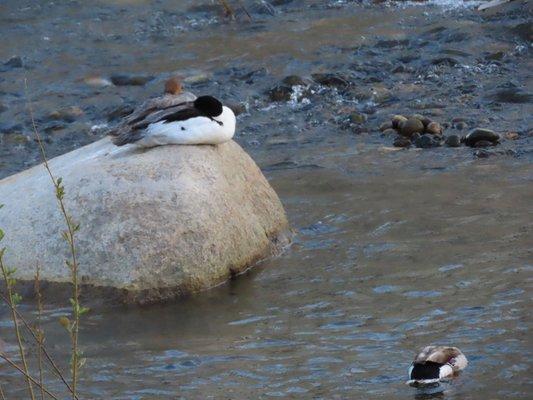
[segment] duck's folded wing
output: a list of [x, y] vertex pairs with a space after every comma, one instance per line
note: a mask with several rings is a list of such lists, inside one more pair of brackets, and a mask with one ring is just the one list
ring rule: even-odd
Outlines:
[[107, 133], [108, 135], [112, 136], [113, 143], [119, 146], [139, 140], [143, 137], [142, 129], [146, 128], [149, 124], [162, 120], [168, 115], [172, 115], [179, 111], [192, 109], [192, 103], [196, 97], [191, 93], [186, 92], [179, 95], [166, 95], [158, 98], [147, 100], [132, 113], [123, 119], [122, 122]]
[[133, 143], [141, 139], [145, 136], [147, 127], [152, 124], [163, 121], [168, 122], [185, 120], [191, 118], [200, 116], [197, 109], [193, 108], [193, 103], [187, 102], [175, 106], [140, 114], [133, 118], [129, 118], [126, 120], [111, 133], [113, 143], [118, 146], [121, 146], [129, 143]]

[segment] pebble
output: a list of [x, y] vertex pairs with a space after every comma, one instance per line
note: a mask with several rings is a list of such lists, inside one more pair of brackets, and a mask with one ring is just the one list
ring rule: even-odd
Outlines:
[[447, 137], [445, 141], [445, 144], [450, 147], [460, 147], [461, 143], [461, 138], [457, 135], [451, 135]]
[[394, 147], [406, 148], [411, 146], [411, 141], [407, 138], [403, 136], [397, 136], [394, 141], [393, 144]]
[[182, 81], [186, 84], [191, 85], [196, 85], [203, 84], [209, 82], [210, 78], [207, 74], [199, 74], [187, 77]]
[[83, 110], [77, 106], [72, 106], [64, 109], [54, 111], [49, 114], [48, 117], [49, 120], [62, 120], [66, 122], [72, 122], [84, 114]]
[[489, 129], [479, 128], [475, 128], [466, 135], [465, 140], [465, 144], [469, 146], [474, 147], [477, 142], [482, 141], [487, 141], [493, 144], [497, 144], [500, 139], [499, 135], [493, 131]]
[[443, 130], [439, 123], [437, 122], [430, 122], [426, 127], [426, 132], [430, 134], [437, 135], [442, 135], [443, 131]]
[[85, 77], [83, 81], [86, 85], [94, 87], [104, 87], [113, 86], [113, 83], [108, 79], [101, 77]]
[[409, 137], [415, 133], [422, 133], [424, 130], [424, 126], [422, 122], [417, 118], [411, 118], [401, 123], [400, 128], [400, 133], [404, 136]]
[[14, 56], [4, 63], [4, 67], [5, 66], [9, 68], [22, 68], [23, 66], [23, 62], [21, 57], [19, 56]]
[[462, 121], [459, 121], [455, 123], [454, 126], [455, 129], [460, 130], [466, 129], [468, 128], [468, 124], [466, 122]]
[[7, 110], [8, 108], [7, 106], [0, 102], [0, 113], [1, 113]]
[[415, 118], [420, 120], [423, 124], [425, 128], [432, 122], [431, 119], [428, 118], [420, 114], [415, 114], [410, 117], [411, 118]]
[[305, 80], [301, 77], [297, 75], [289, 75], [282, 80], [282, 83], [289, 86], [298, 86], [298, 85], [302, 86], [306, 86], [307, 84]]
[[361, 124], [366, 122], [368, 118], [366, 114], [357, 112], [354, 112], [349, 115], [349, 119], [351, 123]]
[[[508, 132], [505, 134], [505, 138], [509, 140], [516, 140], [520, 138], [520, 135], [516, 132]], [[0, 106], [0, 111], [1, 109], [1, 104]]]
[[387, 129], [385, 129], [382, 133], [384, 136], [395, 135], [397, 134], [397, 131], [395, 129], [389, 128]]
[[380, 125], [379, 130], [383, 132], [388, 129], [392, 129], [393, 127], [393, 125], [391, 121], [386, 121]]
[[427, 134], [424, 134], [414, 142], [417, 148], [426, 148], [439, 147], [441, 144], [439, 140], [435, 138], [435, 136]]
[[153, 76], [130, 75], [116, 74], [109, 77], [112, 83], [117, 86], [142, 86], [153, 79]]
[[342, 76], [338, 74], [332, 73], [316, 73], [311, 75], [314, 81], [322, 85], [326, 86], [341, 87], [345, 87], [350, 85], [349, 80]]
[[275, 102], [279, 102], [288, 101], [291, 99], [292, 91], [292, 87], [284, 85], [278, 85], [268, 91], [268, 95], [271, 101]]
[[407, 118], [405, 116], [401, 115], [394, 115], [392, 119], [392, 127], [396, 129], [399, 129], [401, 124], [406, 121], [407, 121]]

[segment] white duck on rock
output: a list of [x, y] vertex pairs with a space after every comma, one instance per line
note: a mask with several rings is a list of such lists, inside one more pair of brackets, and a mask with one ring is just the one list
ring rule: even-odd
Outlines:
[[219, 100], [211, 96], [201, 96], [197, 98], [190, 93], [181, 92], [181, 87], [176, 88], [173, 94], [165, 85], [167, 94], [161, 97], [149, 100], [144, 103], [124, 119], [121, 124], [109, 133], [114, 144], [118, 146], [133, 144], [139, 147], [151, 147], [172, 144], [190, 145], [207, 144], [219, 144], [231, 140], [235, 132], [236, 120], [235, 114], [229, 107], [223, 106]]
[[449, 381], [467, 366], [468, 362], [464, 354], [457, 347], [433, 346], [427, 346], [416, 356], [409, 369], [409, 379], [407, 382], [408, 386], [421, 387], [437, 384], [444, 381]]

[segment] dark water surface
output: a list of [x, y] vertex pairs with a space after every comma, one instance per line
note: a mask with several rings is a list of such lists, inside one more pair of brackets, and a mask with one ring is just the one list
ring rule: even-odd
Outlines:
[[[99, 138], [104, 133], [94, 125], [107, 124], [106, 114], [115, 108], [158, 93], [165, 78], [174, 73], [197, 78], [188, 88], [245, 104], [247, 111], [239, 117], [237, 140], [256, 159], [282, 200], [296, 234], [293, 246], [280, 257], [265, 262], [232, 282], [174, 305], [93, 310], [85, 320], [81, 340], [87, 360], [80, 384], [84, 399], [250, 399], [257, 398], [376, 399], [417, 399], [415, 390], [404, 385], [409, 364], [417, 349], [431, 343], [460, 346], [471, 363], [466, 371], [439, 399], [528, 399], [532, 392], [530, 315], [533, 262], [533, 184], [530, 83], [530, 47], [519, 26], [532, 16], [529, 8], [481, 16], [469, 8], [449, 8], [431, 5], [394, 7], [345, 1], [293, 1], [266, 9], [248, 4], [255, 22], [226, 23], [215, 8], [197, 8], [198, 2], [173, 1], [24, 2], [7, 0], [0, 4], [0, 61], [20, 54], [26, 67], [0, 71], [0, 102], [7, 107], [0, 115], [0, 176], [10, 175], [38, 161], [37, 149], [31, 138], [22, 81], [26, 76], [39, 127], [43, 128], [50, 154], [59, 154]], [[461, 116], [469, 127], [488, 126], [501, 133], [518, 131], [518, 140], [506, 140], [496, 149], [504, 152], [478, 160], [470, 148], [391, 149], [392, 138], [379, 134], [376, 126], [396, 112], [423, 112], [444, 123]], [[297, 74], [307, 78], [315, 72], [340, 72], [354, 83], [348, 89], [312, 84], [309, 92], [285, 102], [271, 103], [265, 92], [287, 75]], [[59, 360], [68, 358], [68, 337], [56, 321], [67, 309], [47, 308], [45, 318], [48, 346]], [[93, 88], [82, 81], [92, 75], [107, 77], [118, 72], [155, 76], [146, 86]], [[0, 381], [10, 400], [27, 398], [16, 373], [0, 363]], [[85, 113], [73, 121], [51, 121], [48, 113], [75, 104]], [[15, 354], [14, 340], [7, 333], [11, 325], [6, 310], [0, 308], [0, 336], [8, 342], [8, 353]], [[366, 122], [352, 124], [345, 117], [354, 112], [365, 114]], [[433, 63], [444, 56], [454, 58], [456, 65]], [[391, 72], [399, 65], [407, 66], [405, 72]], [[516, 94], [502, 100], [503, 89]]]

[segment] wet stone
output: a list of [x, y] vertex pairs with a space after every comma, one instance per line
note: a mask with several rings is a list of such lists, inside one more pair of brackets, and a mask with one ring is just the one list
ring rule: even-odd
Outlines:
[[278, 85], [268, 91], [268, 95], [271, 101], [275, 102], [279, 102], [288, 101], [291, 99], [292, 91], [292, 87], [284, 85]]
[[397, 131], [395, 129], [389, 128], [390, 129], [385, 129], [382, 133], [384, 136], [395, 135], [397, 134]]
[[432, 60], [432, 65], [443, 65], [452, 67], [458, 65], [459, 63], [459, 61], [453, 58], [449, 57], [441, 57]]
[[439, 147], [440, 145], [440, 140], [436, 139], [433, 135], [425, 134], [424, 134], [414, 142], [417, 148], [428, 148]]
[[524, 103], [529, 103], [533, 102], [533, 94], [526, 93], [517, 88], [510, 88], [508, 89], [504, 89], [497, 91], [489, 96], [492, 100], [503, 103], [515, 103], [519, 104]]
[[292, 86], [296, 86], [300, 85], [301, 86], [305, 86], [307, 85], [305, 80], [301, 77], [297, 75], [291, 75], [286, 77], [281, 81], [285, 85]]
[[109, 77], [112, 83], [117, 86], [143, 86], [154, 78], [152, 76], [130, 75], [120, 74], [116, 74]]
[[473, 147], [480, 148], [482, 148], [494, 146], [494, 143], [490, 141], [486, 140], [480, 140], [476, 142], [475, 143]]
[[403, 136], [397, 136], [394, 141], [393, 144], [394, 147], [406, 148], [411, 146], [411, 141], [407, 138]]
[[4, 66], [10, 69], [18, 68], [22, 68], [23, 66], [23, 62], [21, 57], [19, 56], [14, 56], [4, 63]]
[[415, 133], [422, 133], [424, 130], [424, 126], [422, 122], [417, 118], [411, 118], [401, 123], [400, 127], [400, 131], [401, 135], [408, 137], [412, 136]]
[[83, 80], [86, 85], [94, 87], [101, 88], [106, 87], [114, 85], [113, 84], [110, 80], [102, 77], [88, 77]]
[[467, 123], [463, 121], [459, 121], [453, 125], [455, 129], [459, 130], [463, 130], [468, 128], [468, 124]]
[[471, 147], [475, 146], [477, 142], [482, 141], [486, 141], [492, 144], [496, 144], [500, 141], [500, 136], [492, 130], [488, 129], [480, 128], [476, 128], [469, 132], [465, 139], [465, 144]]
[[445, 138], [445, 144], [449, 147], [460, 147], [461, 143], [461, 138], [457, 135], [451, 135]]
[[391, 121], [384, 121], [379, 127], [379, 129], [382, 133], [383, 132], [388, 129], [392, 129], [393, 127], [393, 125]]
[[443, 129], [439, 123], [437, 122], [430, 122], [426, 127], [426, 132], [433, 135], [442, 135]]
[[210, 81], [210, 79], [209, 75], [205, 74], [199, 74], [197, 75], [189, 76], [184, 79], [183, 82], [189, 85], [199, 85], [204, 84]]
[[392, 119], [392, 124], [393, 128], [398, 129], [400, 128], [400, 125], [406, 121], [407, 121], [407, 118], [405, 116], [401, 115], [394, 115]]
[[368, 118], [366, 114], [361, 113], [357, 112], [354, 112], [349, 115], [349, 121], [352, 123], [361, 124], [366, 122]]
[[83, 111], [80, 107], [75, 106], [71, 106], [64, 109], [54, 111], [48, 115], [48, 120], [61, 120], [67, 122], [73, 122], [85, 113]]
[[350, 81], [348, 79], [341, 75], [333, 73], [316, 73], [311, 75], [314, 81], [322, 85], [326, 86], [341, 87], [345, 87], [350, 85]]
[[420, 114], [415, 114], [410, 117], [410, 118], [414, 118], [418, 119], [423, 123], [424, 127], [426, 127], [432, 122], [431, 119]]

